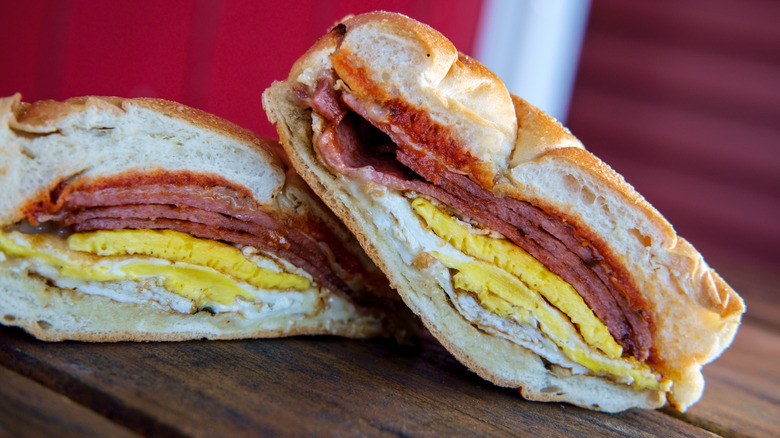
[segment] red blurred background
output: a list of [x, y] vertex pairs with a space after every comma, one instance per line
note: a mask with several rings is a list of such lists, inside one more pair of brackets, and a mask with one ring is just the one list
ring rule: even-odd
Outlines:
[[[780, 3], [775, 0], [661, 0], [653, 2], [593, 0], [566, 123], [589, 149], [620, 172], [672, 222], [679, 233], [692, 242], [717, 269], [719, 263], [755, 265], [780, 271], [780, 18]], [[265, 2], [245, 0], [138, 1], [30, 0], [0, 3], [0, 60], [0, 96], [21, 92], [24, 100], [61, 99], [87, 94], [162, 97], [206, 110], [267, 136], [276, 136], [260, 107], [261, 92], [274, 80], [284, 78], [294, 60], [343, 15], [381, 9], [404, 13], [437, 28], [464, 53], [473, 54], [485, 0], [374, 1], [358, 0]]]
[[146, 96], [166, 98], [209, 111], [264, 135], [276, 133], [265, 119], [261, 106], [261, 92], [275, 80], [284, 79], [294, 61], [320, 36], [347, 14], [383, 9], [404, 13], [434, 26], [465, 51], [471, 52], [481, 5], [480, 1], [367, 1], [357, 0], [321, 1], [317, 0], [269, 2], [250, 0], [213, 1], [209, 0], [175, 1], [26, 0], [18, 2], [3, 2], [0, 31], [3, 41], [16, 43], [2, 45], [2, 58], [7, 63], [0, 73], [0, 93], [7, 95], [20, 90], [25, 100], [60, 99], [87, 94], [131, 97]]

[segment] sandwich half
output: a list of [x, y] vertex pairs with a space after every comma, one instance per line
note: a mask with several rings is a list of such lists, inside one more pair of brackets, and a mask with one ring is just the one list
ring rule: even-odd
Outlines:
[[742, 300], [704, 261], [699, 253], [624, 179], [591, 153], [560, 123], [506, 90], [504, 84], [482, 64], [459, 52], [447, 39], [431, 28], [402, 15], [378, 12], [347, 18], [320, 39], [294, 64], [288, 78], [264, 91], [263, 105], [295, 167], [319, 196], [345, 222], [408, 305], [451, 353], [480, 376], [498, 385], [517, 388], [526, 399], [564, 402], [612, 413], [634, 407], [657, 408], [668, 402], [682, 411], [700, 398], [704, 387], [701, 366], [717, 357], [732, 341], [745, 308]]
[[360, 248], [356, 240], [293, 171], [279, 145], [208, 113], [165, 100], [90, 97], [23, 103], [19, 94], [0, 101], [0, 323], [20, 327], [42, 340], [121, 341], [157, 341], [290, 336], [304, 334], [329, 334], [358, 338], [395, 334], [405, 326], [397, 312], [405, 308], [382, 274]]

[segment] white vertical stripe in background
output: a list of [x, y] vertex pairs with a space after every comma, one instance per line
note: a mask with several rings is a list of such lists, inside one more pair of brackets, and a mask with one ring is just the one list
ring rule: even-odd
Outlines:
[[499, 76], [510, 91], [563, 122], [567, 113], [591, 0], [485, 0], [477, 31], [474, 56]]

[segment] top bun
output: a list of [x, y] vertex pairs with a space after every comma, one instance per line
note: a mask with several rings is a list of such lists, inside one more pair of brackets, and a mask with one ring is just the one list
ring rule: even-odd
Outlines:
[[127, 99], [115, 97], [79, 97], [63, 101], [39, 101], [31, 104], [21, 102], [21, 94], [0, 99], [0, 176], [4, 185], [4, 193], [0, 200], [0, 226], [20, 221], [23, 217], [22, 206], [43, 193], [47, 193], [61, 182], [77, 176], [86, 178], [110, 175], [138, 168], [146, 170], [162, 169], [172, 171], [180, 170], [217, 175], [249, 190], [260, 204], [269, 204], [285, 183], [285, 164], [274, 152], [278, 145], [232, 123], [203, 111], [165, 100], [147, 98]]

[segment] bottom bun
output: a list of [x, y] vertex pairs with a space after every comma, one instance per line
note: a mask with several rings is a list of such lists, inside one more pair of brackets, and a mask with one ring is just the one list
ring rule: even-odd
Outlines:
[[[161, 305], [159, 301], [135, 302], [123, 302], [104, 296], [83, 293], [74, 288], [56, 286], [49, 280], [35, 274], [2, 267], [0, 271], [0, 292], [3, 302], [0, 318], [4, 325], [21, 327], [39, 339], [47, 341], [77, 340], [91, 342], [146, 341], [178, 341], [198, 339], [230, 339], [278, 337], [305, 334], [329, 334], [353, 338], [365, 338], [382, 334], [382, 323], [378, 318], [356, 313], [351, 304], [342, 302], [335, 306], [329, 306], [316, 315], [279, 312], [250, 318], [245, 312], [227, 312], [213, 313], [202, 311], [193, 313], [179, 312]], [[149, 296], [151, 291], [133, 282], [111, 284], [118, 295]], [[343, 317], [346, 312], [352, 313], [353, 317]]]

